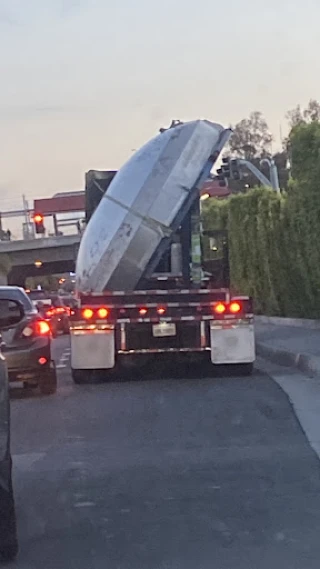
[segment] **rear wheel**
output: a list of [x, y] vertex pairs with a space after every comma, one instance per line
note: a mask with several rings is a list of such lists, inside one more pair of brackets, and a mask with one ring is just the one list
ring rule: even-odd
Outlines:
[[91, 384], [103, 383], [113, 378], [115, 373], [114, 369], [73, 369], [72, 367], [71, 373], [74, 383], [78, 385]]
[[248, 376], [252, 375], [254, 368], [254, 363], [252, 362], [248, 363], [237, 364], [237, 370], [240, 376]]
[[91, 370], [75, 369], [72, 368], [71, 372], [72, 378], [75, 384], [81, 385], [82, 384], [90, 383]]
[[57, 338], [58, 334], [57, 328], [56, 327], [52, 327], [51, 330], [52, 336], [54, 339]]
[[50, 395], [56, 393], [57, 389], [57, 379], [56, 370], [57, 369], [53, 368], [43, 376], [40, 378], [39, 383], [39, 387], [41, 394], [46, 395]]
[[70, 333], [69, 323], [67, 322], [65, 322], [63, 326], [63, 334], [65, 335], [69, 335]]

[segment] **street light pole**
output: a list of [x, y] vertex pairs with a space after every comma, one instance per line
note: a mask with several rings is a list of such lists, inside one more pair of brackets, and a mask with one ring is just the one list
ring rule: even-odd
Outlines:
[[265, 159], [267, 158], [260, 160], [260, 165], [267, 164], [269, 168], [270, 176], [270, 182], [272, 187], [276, 192], [280, 192], [278, 173], [277, 167], [273, 159]]

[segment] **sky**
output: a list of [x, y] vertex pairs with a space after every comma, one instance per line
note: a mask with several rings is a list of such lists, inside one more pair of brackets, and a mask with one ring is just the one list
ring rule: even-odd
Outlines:
[[248, 116], [251, 111], [258, 110], [264, 114], [275, 137], [275, 150], [279, 143], [280, 124], [285, 133], [285, 113], [299, 103], [303, 106], [312, 98], [320, 98], [320, 36], [319, 32], [320, 0], [229, 0], [225, 2], [213, 0], [64, 0], [0, 0], [0, 212], [20, 205], [22, 193], [30, 200], [36, 197], [48, 197], [57, 192], [83, 189], [84, 172], [90, 169], [118, 169], [136, 148], [156, 134], [160, 126], [166, 126], [174, 119], [187, 120], [205, 118], [229, 126]]

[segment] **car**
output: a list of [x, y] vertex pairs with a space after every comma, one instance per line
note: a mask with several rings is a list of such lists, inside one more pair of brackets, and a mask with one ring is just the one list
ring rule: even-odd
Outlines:
[[[13, 490], [12, 477], [12, 461], [10, 449], [10, 414], [9, 393], [8, 372], [5, 358], [0, 350], [0, 513], [0, 562], [10, 562], [16, 557], [18, 550], [16, 519]], [[18, 300], [12, 300], [3, 296], [0, 299], [0, 334], [16, 326], [20, 325], [25, 318], [25, 314], [23, 306]]]
[[69, 320], [70, 312], [69, 308], [65, 303], [62, 297], [55, 293], [50, 293], [43, 290], [31, 290], [27, 293], [32, 302], [44, 319], [48, 321], [51, 327], [52, 333], [55, 338], [60, 331], [64, 334], [69, 334]]
[[57, 379], [55, 365], [51, 357], [52, 337], [51, 329], [48, 323], [39, 313], [33, 305], [30, 299], [22, 288], [13, 286], [0, 286], [0, 300], [6, 298], [18, 302], [23, 306], [24, 312], [24, 317], [18, 325], [3, 332], [2, 337], [1, 351], [5, 355], [9, 376], [9, 382], [23, 382], [24, 387], [39, 387], [41, 393], [47, 395], [55, 393], [57, 388]]
[[75, 309], [78, 307], [78, 303], [77, 299], [74, 296], [70, 295], [66, 295], [68, 296], [63, 296], [63, 301], [64, 305], [68, 307], [69, 316], [73, 314]]

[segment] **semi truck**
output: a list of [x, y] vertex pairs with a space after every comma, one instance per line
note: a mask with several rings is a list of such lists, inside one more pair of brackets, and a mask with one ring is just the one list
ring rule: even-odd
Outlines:
[[70, 323], [72, 376], [75, 383], [86, 383], [95, 371], [102, 371], [107, 379], [118, 367], [138, 366], [154, 357], [186, 357], [201, 362], [204, 357], [214, 366], [222, 364], [235, 365], [244, 375], [252, 372], [255, 356], [254, 329], [252, 299], [246, 295], [232, 294], [230, 287], [227, 231], [203, 231], [201, 216], [201, 191], [231, 134], [231, 130], [206, 120], [197, 120], [185, 123], [175, 123], [163, 130], [134, 154], [119, 171], [89, 171], [86, 176], [86, 227], [80, 245], [76, 265], [76, 291], [78, 306], [73, 312]]

